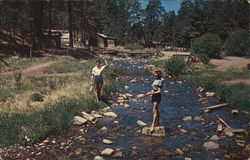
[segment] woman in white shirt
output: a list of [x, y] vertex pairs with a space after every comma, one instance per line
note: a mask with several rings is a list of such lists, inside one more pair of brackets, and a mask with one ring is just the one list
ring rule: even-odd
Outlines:
[[106, 60], [107, 59], [104, 59], [105, 63], [105, 65], [103, 66], [101, 66], [101, 60], [98, 60], [96, 61], [96, 65], [92, 70], [91, 82], [94, 86], [96, 92], [96, 96], [97, 102], [99, 102], [101, 97], [101, 92], [103, 84], [103, 80], [102, 75], [103, 70], [108, 66], [108, 64]]
[[158, 126], [160, 126], [159, 117], [160, 116], [159, 113], [158, 108], [161, 101], [161, 94], [163, 85], [163, 81], [164, 79], [162, 78], [162, 74], [160, 69], [156, 69], [154, 72], [155, 79], [152, 85], [153, 89], [154, 90], [152, 90], [146, 94], [151, 95], [152, 95], [153, 111], [153, 120], [151, 128], [151, 132], [153, 132], [155, 127]]

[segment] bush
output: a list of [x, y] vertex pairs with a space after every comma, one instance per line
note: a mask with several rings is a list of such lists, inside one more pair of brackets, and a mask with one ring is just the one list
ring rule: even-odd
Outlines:
[[42, 102], [44, 97], [43, 96], [43, 95], [36, 93], [35, 93], [31, 95], [31, 100], [34, 101]]
[[173, 57], [167, 61], [165, 65], [165, 69], [167, 70], [169, 74], [176, 76], [180, 75], [181, 73], [182, 72], [183, 72], [186, 66], [186, 63], [183, 58], [179, 57]]
[[250, 56], [250, 50], [249, 45], [250, 47], [250, 41], [249, 37], [250, 35], [248, 30], [242, 29], [240, 29], [235, 32], [231, 33], [231, 34], [224, 44], [224, 48], [226, 52], [227, 55], [245, 56]]
[[191, 53], [198, 56], [203, 63], [208, 63], [210, 57], [211, 58], [218, 58], [220, 57], [221, 45], [221, 41], [219, 37], [217, 35], [208, 33], [198, 38], [196, 38], [191, 48]]

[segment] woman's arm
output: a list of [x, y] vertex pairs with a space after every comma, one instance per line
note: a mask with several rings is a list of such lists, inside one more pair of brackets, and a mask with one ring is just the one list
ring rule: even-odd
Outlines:
[[147, 93], [147, 95], [151, 95], [161, 93], [162, 89], [160, 88], [158, 88], [157, 91], [152, 90]]

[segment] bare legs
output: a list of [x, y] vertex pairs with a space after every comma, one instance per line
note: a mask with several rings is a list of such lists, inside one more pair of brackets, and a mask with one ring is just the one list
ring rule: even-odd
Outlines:
[[102, 89], [103, 83], [98, 83], [96, 84], [95, 84], [96, 98], [97, 102], [100, 102], [101, 95], [101, 91]]
[[158, 110], [159, 102], [153, 102], [153, 120], [151, 128], [151, 132], [153, 132], [155, 127], [159, 126], [160, 125], [159, 118], [159, 111]]

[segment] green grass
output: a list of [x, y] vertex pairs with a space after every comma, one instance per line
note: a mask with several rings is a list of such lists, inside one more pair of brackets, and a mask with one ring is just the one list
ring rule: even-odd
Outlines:
[[182, 78], [189, 79], [193, 81], [196, 84], [203, 87], [208, 91], [216, 92], [219, 98], [224, 101], [229, 102], [233, 105], [234, 105], [238, 108], [250, 111], [250, 85], [244, 84], [242, 83], [230, 85], [224, 84], [223, 82], [228, 80], [245, 79], [249, 79], [250, 77], [250, 73], [249, 71], [241, 72], [224, 72], [208, 70], [201, 70], [203, 71], [194, 72], [190, 74], [184, 75], [182, 75]]
[[44, 57], [36, 58], [38, 57], [35, 57], [31, 58], [20, 58], [16, 59], [10, 58], [4, 58], [4, 62], [5, 60], [11, 67], [6, 66], [3, 62], [0, 62], [0, 68], [1, 70], [5, 68], [8, 69], [18, 69], [20, 70], [28, 67], [35, 64], [43, 63], [51, 61], [59, 61], [64, 59], [66, 58], [60, 57], [61, 58], [57, 57]]
[[[67, 76], [61, 77], [34, 77], [28, 76], [22, 77], [19, 88], [15, 84], [15, 80], [13, 76], [5, 77], [0, 77], [0, 138], [0, 147], [8, 146], [17, 143], [27, 145], [32, 144], [48, 136], [49, 135], [59, 133], [68, 129], [72, 124], [72, 120], [75, 115], [80, 115], [80, 111], [88, 111], [105, 106], [112, 92], [114, 92], [116, 88], [115, 81], [116, 74], [113, 69], [108, 67], [103, 74], [104, 74], [104, 78], [103, 99], [105, 103], [97, 103], [95, 97], [94, 91], [89, 92], [89, 85], [91, 69], [94, 66], [95, 60], [83, 64], [76, 60], [69, 59], [63, 68], [69, 67], [72, 62], [79, 63], [75, 66], [76, 72], [82, 72], [82, 76], [78, 77], [71, 77]], [[32, 102], [32, 94], [38, 94], [44, 96], [44, 102]], [[42, 107], [33, 106], [33, 103], [37, 103], [42, 104]]]

